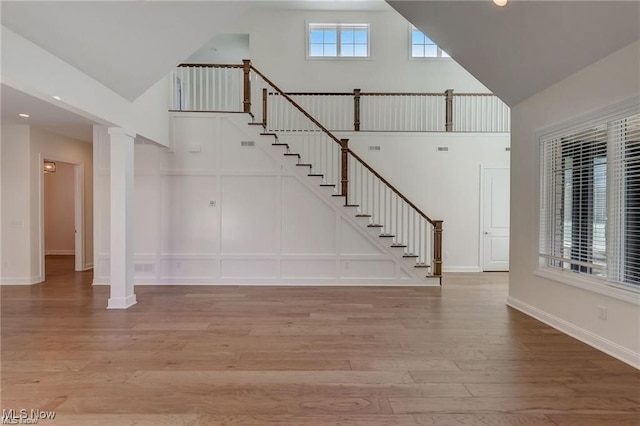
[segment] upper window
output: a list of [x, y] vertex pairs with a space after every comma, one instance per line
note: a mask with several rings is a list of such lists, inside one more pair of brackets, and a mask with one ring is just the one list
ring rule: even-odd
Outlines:
[[411, 58], [426, 58], [449, 57], [449, 55], [441, 49], [428, 37], [419, 30], [412, 26], [411, 39]]
[[561, 135], [541, 139], [542, 186], [541, 193], [540, 254], [544, 264], [548, 267], [599, 277], [611, 283], [640, 287], [640, 190], [640, 114]]
[[308, 57], [369, 57], [369, 24], [309, 24], [308, 51]]

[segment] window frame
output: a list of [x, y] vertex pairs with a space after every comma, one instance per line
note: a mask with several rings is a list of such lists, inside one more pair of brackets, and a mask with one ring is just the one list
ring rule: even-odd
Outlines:
[[[372, 58], [371, 24], [362, 22], [306, 22], [306, 28], [305, 47], [306, 59], [311, 60], [371, 60]], [[336, 31], [336, 56], [321, 56], [311, 55], [311, 32], [314, 26], [318, 27], [325, 26], [328, 28], [335, 27]], [[366, 43], [367, 55], [365, 56], [341, 56], [342, 45], [341, 38], [342, 30], [347, 30], [351, 28], [355, 28], [360, 27], [366, 29], [367, 39]], [[354, 41], [353, 45], [361, 44]]]
[[[410, 60], [419, 60], [417, 61], [426, 60], [435, 60], [439, 61], [444, 60], [452, 60], [452, 58], [442, 49], [434, 42], [433, 44], [436, 48], [437, 56], [413, 56], [413, 45], [414, 47], [413, 38], [413, 32], [414, 30], [418, 31], [430, 40], [434, 41], [425, 34], [422, 31], [411, 24], [409, 24], [408, 31], [408, 54]], [[445, 57], [443, 53], [447, 55]]]
[[[585, 130], [593, 127], [600, 126], [635, 115], [640, 113], [640, 100], [634, 97], [618, 103], [540, 130], [535, 133], [535, 139], [537, 146], [536, 167], [538, 176], [537, 183], [537, 208], [538, 216], [537, 225], [536, 255], [538, 267], [533, 271], [535, 275], [548, 279], [635, 304], [640, 305], [640, 285], [619, 283], [611, 280], [607, 277], [581, 273], [548, 265], [548, 260], [543, 257], [541, 249], [543, 216], [542, 211], [542, 199], [544, 192], [544, 165], [542, 161], [543, 146], [544, 142], [553, 139], [559, 139]], [[607, 192], [611, 189], [607, 183]], [[607, 147], [611, 142], [607, 140]]]

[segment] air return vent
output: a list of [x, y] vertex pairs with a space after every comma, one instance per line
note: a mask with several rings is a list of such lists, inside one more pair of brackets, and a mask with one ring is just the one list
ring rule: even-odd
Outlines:
[[369, 146], [368, 149], [370, 151], [380, 151], [381, 149], [381, 147], [379, 146]]
[[241, 141], [241, 146], [246, 147], [251, 147], [255, 145], [255, 142], [253, 141]]
[[436, 148], [438, 149], [436, 150], [441, 151], [448, 151], [449, 149], [449, 147], [445, 147], [441, 146]]

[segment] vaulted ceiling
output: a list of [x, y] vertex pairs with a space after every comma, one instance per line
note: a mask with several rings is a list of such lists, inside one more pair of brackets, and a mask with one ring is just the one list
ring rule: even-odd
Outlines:
[[640, 1], [538, 1], [512, 0], [504, 7], [496, 7], [491, 0], [459, 1], [417, 1], [388, 0], [389, 4], [407, 19], [431, 38], [460, 64], [509, 105], [513, 106], [536, 93], [640, 38]]

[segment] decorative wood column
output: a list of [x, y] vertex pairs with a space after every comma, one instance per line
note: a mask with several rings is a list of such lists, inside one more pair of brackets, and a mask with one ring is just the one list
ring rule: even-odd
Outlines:
[[354, 131], [360, 131], [360, 107], [361, 89], [354, 89]]
[[263, 88], [262, 91], [262, 97], [263, 95], [262, 104], [262, 123], [265, 129], [266, 129], [267, 123], [267, 113], [268, 93], [267, 88]]
[[445, 91], [446, 113], [445, 124], [445, 128], [446, 132], [453, 132], [453, 89], [449, 89]]
[[348, 184], [349, 180], [348, 173], [348, 165], [349, 157], [348, 159], [349, 152], [348, 143], [349, 139], [341, 139], [341, 194], [345, 196], [345, 204], [349, 204], [348, 201]]
[[110, 296], [107, 309], [124, 309], [128, 308], [136, 303], [136, 297], [134, 293], [134, 235], [133, 228], [134, 214], [133, 210], [134, 170], [134, 145], [135, 133], [121, 128], [109, 128], [108, 132], [110, 137]]
[[251, 113], [251, 83], [250, 78], [251, 64], [250, 60], [245, 59], [243, 62], [243, 113]]
[[433, 276], [442, 276], [442, 236], [443, 226], [442, 228], [443, 220], [433, 220], [434, 227], [433, 254]]

